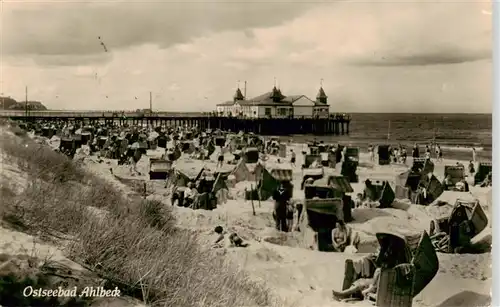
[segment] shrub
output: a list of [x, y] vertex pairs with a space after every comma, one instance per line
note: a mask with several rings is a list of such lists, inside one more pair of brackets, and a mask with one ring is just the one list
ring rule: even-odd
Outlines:
[[27, 229], [53, 234], [60, 233], [73, 236], [71, 242], [65, 247], [70, 258], [83, 264], [107, 280], [109, 284], [118, 286], [126, 293], [155, 306], [267, 306], [275, 304], [267, 289], [263, 286], [250, 280], [246, 275], [208, 249], [203, 249], [193, 232], [175, 228], [175, 219], [170, 208], [158, 201], [128, 199], [104, 180], [86, 172], [66, 157], [28, 139], [18, 139], [11, 137], [0, 145], [2, 151], [17, 160], [17, 164], [29, 175], [28, 184], [22, 194], [12, 193], [4, 202], [2, 216], [23, 225]]

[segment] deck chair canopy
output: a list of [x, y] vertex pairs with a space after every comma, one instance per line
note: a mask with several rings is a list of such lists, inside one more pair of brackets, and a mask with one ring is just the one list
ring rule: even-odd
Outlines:
[[400, 174], [396, 177], [396, 185], [402, 187], [409, 188], [413, 191], [417, 190], [418, 185], [420, 182], [421, 178], [420, 174], [416, 173], [411, 170], [406, 171]]
[[352, 157], [359, 158], [359, 148], [357, 147], [347, 147], [345, 153], [346, 157]]
[[319, 176], [323, 176], [324, 172], [323, 168], [321, 167], [317, 167], [319, 168], [304, 168], [302, 172], [304, 177], [306, 176], [310, 176], [314, 177]]
[[151, 158], [150, 161], [150, 171], [155, 172], [167, 172], [171, 170], [172, 168], [172, 161], [168, 161], [163, 159], [155, 159]]
[[[437, 273], [439, 266], [439, 261], [434, 247], [426, 231], [422, 231], [411, 225], [408, 222], [387, 217], [382, 217], [374, 220], [373, 226], [373, 230], [380, 244], [380, 253], [377, 261], [383, 260], [394, 261], [393, 265], [409, 264], [413, 264], [413, 279], [411, 288], [411, 298], [419, 293], [427, 286]], [[391, 288], [394, 293], [389, 293], [389, 296], [406, 291], [402, 285], [394, 284], [382, 286], [387, 292], [387, 287]], [[390, 305], [380, 305], [378, 301], [377, 306], [392, 306]], [[388, 269], [393, 271], [396, 269]]]
[[348, 178], [344, 176], [329, 176], [328, 179], [328, 185], [332, 187], [334, 189], [340, 192], [345, 193], [350, 193], [354, 192], [353, 188], [350, 183]]
[[452, 183], [455, 184], [465, 178], [465, 170], [464, 166], [450, 165], [452, 166], [449, 165], [445, 166], [444, 175], [446, 177], [449, 175], [451, 178]]
[[276, 168], [271, 170], [271, 175], [278, 181], [292, 181], [293, 179], [293, 173], [292, 169], [278, 168]]

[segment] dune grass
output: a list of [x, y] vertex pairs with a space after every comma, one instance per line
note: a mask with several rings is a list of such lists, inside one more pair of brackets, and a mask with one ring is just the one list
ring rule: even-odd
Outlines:
[[80, 166], [46, 146], [38, 144], [27, 137], [17, 128], [13, 129], [15, 135], [3, 136], [0, 149], [7, 159], [18, 166], [27, 177], [27, 185], [22, 193], [16, 193], [6, 184], [2, 184], [3, 195], [1, 217], [29, 232], [45, 233], [52, 235], [63, 234], [72, 238], [65, 246], [69, 258], [83, 264], [107, 280], [110, 286], [118, 286], [126, 293], [154, 306], [274, 306], [278, 305], [266, 287], [249, 279], [247, 275], [208, 249], [204, 249], [193, 232], [176, 228], [175, 219], [168, 206], [156, 201], [132, 200], [124, 197], [106, 181], [87, 172]]

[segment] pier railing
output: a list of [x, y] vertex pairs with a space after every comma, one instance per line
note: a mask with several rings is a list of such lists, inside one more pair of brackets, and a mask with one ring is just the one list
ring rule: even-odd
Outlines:
[[96, 122], [103, 122], [116, 125], [138, 125], [164, 126], [194, 126], [204, 129], [215, 129], [250, 132], [263, 135], [282, 135], [303, 134], [326, 135], [340, 135], [349, 134], [350, 117], [345, 114], [335, 114], [327, 118], [250, 118], [222, 117], [214, 114], [155, 112], [151, 113], [133, 112], [99, 111], [32, 111], [27, 113], [22, 111], [0, 111], [0, 116], [17, 120], [34, 122], [69, 121], [92, 124]]

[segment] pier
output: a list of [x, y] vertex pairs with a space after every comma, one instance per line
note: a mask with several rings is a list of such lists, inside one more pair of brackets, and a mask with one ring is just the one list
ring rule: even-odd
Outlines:
[[0, 117], [20, 121], [30, 122], [51, 121], [61, 121], [92, 125], [97, 122], [102, 122], [110, 124], [127, 125], [150, 125], [156, 127], [168, 127], [177, 126], [198, 127], [202, 129], [214, 129], [229, 130], [235, 132], [241, 131], [263, 135], [286, 135], [301, 134], [324, 135], [344, 135], [349, 134], [350, 116], [345, 114], [338, 114], [325, 118], [245, 118], [216, 116], [212, 113], [204, 114], [195, 113], [175, 114], [168, 112], [143, 113], [139, 112], [87, 111], [0, 111]]

